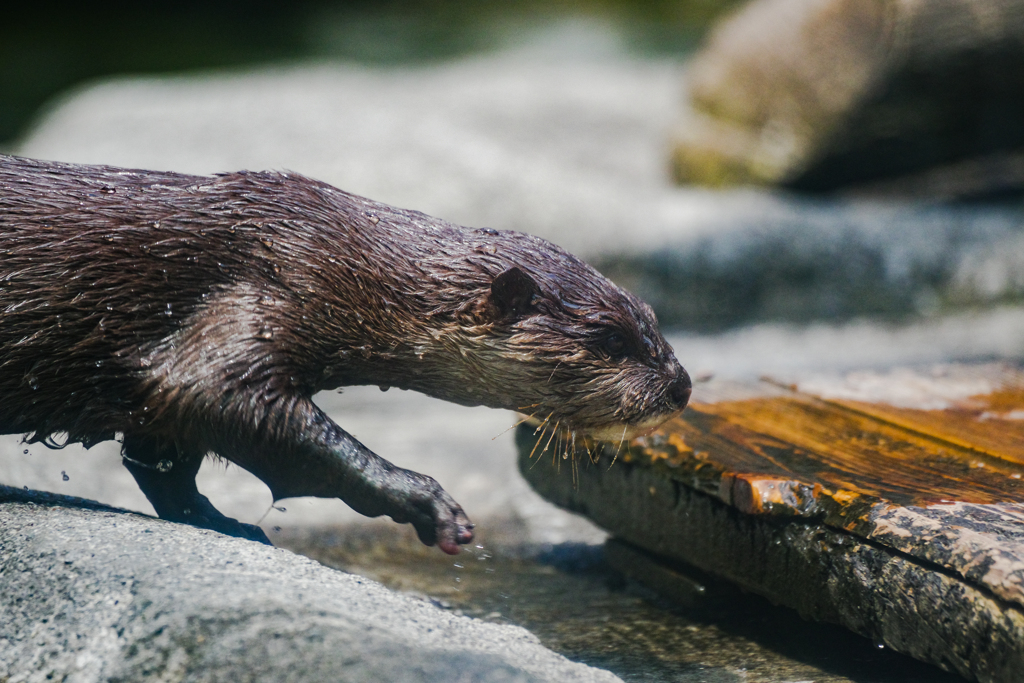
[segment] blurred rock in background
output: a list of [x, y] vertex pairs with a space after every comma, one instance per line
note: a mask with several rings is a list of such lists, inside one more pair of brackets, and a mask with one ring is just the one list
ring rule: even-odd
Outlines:
[[810, 191], [853, 190], [869, 193], [952, 198], [994, 196], [1024, 190], [1024, 47], [1024, 3], [1019, 0], [936, 0], [928, 2], [893, 0], [755, 0], [718, 25], [688, 71], [686, 114], [676, 130], [673, 162], [678, 181], [708, 185], [765, 184]]

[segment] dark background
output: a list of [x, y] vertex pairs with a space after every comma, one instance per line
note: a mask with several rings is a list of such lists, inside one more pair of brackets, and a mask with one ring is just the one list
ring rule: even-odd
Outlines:
[[311, 60], [345, 60], [373, 64], [394, 64], [436, 60], [508, 46], [523, 34], [543, 23], [580, 15], [613, 21], [629, 48], [642, 55], [686, 54], [695, 48], [712, 19], [739, 2], [732, 0], [433, 0], [348, 1], [304, 0], [290, 2], [215, 0], [203, 2], [23, 3], [5, 9], [0, 31], [0, 146], [8, 146], [29, 128], [38, 111], [58, 93], [89, 80], [112, 75], [165, 73]]

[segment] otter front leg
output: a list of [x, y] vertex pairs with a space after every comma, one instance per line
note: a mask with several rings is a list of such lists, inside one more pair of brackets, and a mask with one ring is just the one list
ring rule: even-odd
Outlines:
[[387, 515], [399, 523], [411, 523], [424, 544], [437, 546], [447, 554], [458, 554], [460, 545], [473, 540], [473, 526], [459, 504], [431, 477], [398, 467], [374, 453], [338, 426], [310, 402], [306, 407], [310, 418], [302, 435], [295, 435], [298, 442], [285, 446], [289, 453], [278, 453], [270, 457], [231, 459], [252, 472], [269, 486], [275, 499], [300, 496], [338, 497], [359, 513], [372, 517]]
[[174, 443], [126, 433], [122, 450], [123, 462], [161, 519], [188, 524], [217, 531], [227, 535], [245, 538], [270, 545], [269, 539], [259, 527], [241, 523], [220, 513], [197, 489], [195, 479], [203, 458], [202, 454], [181, 455]]

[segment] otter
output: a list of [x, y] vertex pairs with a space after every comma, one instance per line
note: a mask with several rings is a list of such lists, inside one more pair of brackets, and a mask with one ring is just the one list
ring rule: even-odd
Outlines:
[[509, 230], [472, 229], [363, 198], [293, 173], [244, 171], [207, 177], [0, 156], [0, 434], [24, 434], [28, 443], [121, 441], [123, 462], [160, 517], [268, 543], [262, 530], [224, 516], [197, 490], [194, 477], [207, 454], [222, 457], [249, 471], [268, 485], [275, 500], [299, 496], [337, 497], [362, 514], [412, 524], [421, 540], [452, 555], [473, 538], [473, 526], [462, 508], [433, 478], [397, 467], [365, 447], [331, 420], [311, 400], [316, 392], [351, 385], [397, 386], [463, 405], [483, 405], [529, 413], [599, 439], [619, 439], [644, 432], [683, 410], [690, 396], [691, 381], [662, 336], [650, 307], [562, 249], [540, 238]]

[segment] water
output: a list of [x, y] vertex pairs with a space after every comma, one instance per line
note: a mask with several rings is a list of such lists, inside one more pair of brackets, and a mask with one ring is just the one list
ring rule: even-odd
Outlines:
[[873, 644], [840, 628], [803, 621], [792, 611], [713, 582], [706, 597], [687, 607], [669, 602], [625, 578], [606, 563], [602, 546], [577, 543], [523, 544], [515, 521], [489, 520], [477, 527], [484, 541], [453, 558], [421, 545], [409, 529], [386, 523], [315, 529], [286, 529], [271, 536], [275, 543], [331, 566], [372, 578], [395, 590], [420, 597], [446, 610], [486, 621], [523, 626], [537, 636], [544, 645], [572, 659], [612, 671], [627, 681], [698, 683], [774, 683], [808, 681], [819, 683], [950, 683], [961, 679]]

